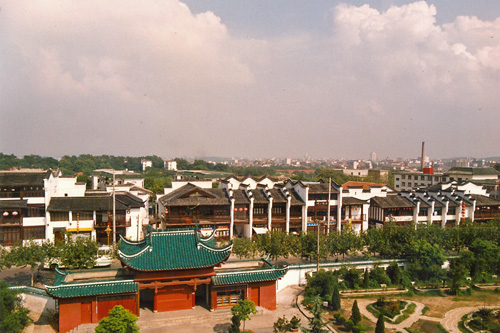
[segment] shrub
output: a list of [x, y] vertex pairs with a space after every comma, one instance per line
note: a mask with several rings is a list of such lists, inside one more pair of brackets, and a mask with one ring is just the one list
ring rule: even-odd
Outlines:
[[122, 306], [118, 305], [109, 311], [109, 315], [101, 320], [95, 330], [96, 333], [118, 332], [135, 333], [139, 333], [139, 328], [136, 323], [137, 317], [131, 313]]

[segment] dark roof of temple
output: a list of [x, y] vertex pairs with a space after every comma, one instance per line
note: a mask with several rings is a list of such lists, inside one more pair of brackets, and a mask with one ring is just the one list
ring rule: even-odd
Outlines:
[[0, 200], [0, 208], [26, 208], [27, 206], [27, 200], [22, 200], [16, 199], [18, 200]]
[[0, 172], [0, 186], [20, 186], [24, 185], [29, 186], [44, 186], [44, 179], [48, 178], [50, 174], [51, 170], [40, 172], [21, 172], [17, 171], [13, 172]]
[[283, 195], [282, 191], [278, 188], [274, 188], [269, 190], [273, 199], [273, 203], [285, 203], [287, 202], [287, 198]]
[[189, 183], [167, 194], [158, 200], [165, 206], [185, 206], [208, 205], [228, 205], [230, 202], [227, 194], [225, 190], [218, 188], [205, 189]]
[[[257, 189], [251, 191], [252, 194], [254, 199], [254, 204], [268, 204], [269, 202], [269, 201], [265, 194], [264, 189], [257, 188]], [[274, 200], [274, 197], [273, 198]]]
[[175, 270], [212, 267], [222, 262], [228, 258], [232, 249], [232, 243], [225, 247], [218, 249], [212, 239], [213, 235], [207, 239], [201, 238], [198, 232], [198, 225], [195, 229], [171, 230], [150, 231], [143, 241], [137, 242], [132, 242], [122, 238], [119, 247], [118, 253], [122, 262], [129, 267], [135, 270], [142, 271], [154, 271]]
[[281, 268], [277, 268], [273, 267], [260, 269], [239, 270], [224, 272], [217, 272], [215, 276], [212, 279], [213, 285], [226, 285], [247, 283], [256, 282], [268, 281], [275, 280], [282, 278], [286, 273], [288, 271], [288, 267]]
[[500, 201], [494, 199], [483, 195], [471, 194], [472, 198], [476, 200], [476, 207], [479, 206], [500, 206]]
[[375, 197], [371, 198], [371, 201], [379, 206], [379, 207], [384, 208], [404, 208], [415, 207], [414, 203], [408, 199], [398, 195], [390, 195], [392, 196], [382, 197]]
[[359, 205], [368, 204], [368, 200], [363, 200], [352, 197], [343, 197], [342, 200], [342, 204], [345, 205]]
[[250, 201], [245, 191], [243, 190], [233, 190], [233, 196], [235, 200], [235, 204], [249, 204], [250, 202]]
[[[69, 282], [65, 281], [67, 277], [72, 275], [72, 272], [63, 272], [56, 268], [56, 276], [54, 284], [51, 286], [45, 286], [47, 294], [57, 298], [64, 298], [90, 296], [101, 295], [105, 295], [125, 293], [136, 292], [138, 291], [138, 283], [129, 277], [105, 279], [100, 279], [97, 277], [93, 280], [83, 279], [85, 280], [77, 280]], [[87, 271], [87, 275], [96, 274], [97, 270]]]
[[[107, 211], [112, 210], [113, 204], [113, 198], [109, 193], [106, 195], [102, 195], [78, 197], [56, 197], [51, 199], [47, 211], [71, 211], [75, 210], [82, 211]], [[125, 210], [133, 208], [139, 208], [144, 206], [142, 200], [129, 193], [124, 194], [116, 194], [116, 203], [115, 210]]]

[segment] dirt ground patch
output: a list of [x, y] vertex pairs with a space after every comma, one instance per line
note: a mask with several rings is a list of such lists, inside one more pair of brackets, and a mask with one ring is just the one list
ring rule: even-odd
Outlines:
[[416, 332], [435, 333], [439, 333], [443, 332], [438, 328], [439, 323], [431, 321], [421, 320], [419, 320], [413, 324], [411, 328], [410, 328], [412, 332]]

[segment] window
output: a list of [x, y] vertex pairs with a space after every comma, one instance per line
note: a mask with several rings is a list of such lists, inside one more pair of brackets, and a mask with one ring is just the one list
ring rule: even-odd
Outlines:
[[51, 212], [50, 215], [50, 220], [53, 221], [69, 221], [69, 212]]
[[27, 217], [45, 217], [45, 209], [43, 206], [39, 207], [35, 206], [29, 206], [27, 212]]
[[419, 211], [418, 215], [421, 216], [427, 216], [428, 210], [427, 208], [421, 208]]
[[425, 176], [421, 176], [421, 180], [425, 180]]
[[430, 181], [432, 180], [432, 176], [427, 176], [427, 180]]
[[406, 175], [402, 175], [402, 179], [406, 179]]
[[43, 227], [33, 227], [23, 228], [23, 240], [38, 239], [45, 239], [45, 227], [41, 226]]
[[396, 177], [395, 180], [396, 181], [400, 181], [400, 178]]
[[448, 210], [448, 215], [455, 215], [456, 213], [456, 208], [454, 207], [450, 207]]
[[415, 175], [414, 178], [414, 180], [418, 180], [418, 175]]
[[272, 207], [272, 213], [277, 215], [282, 214], [283, 214], [283, 207]]
[[254, 207], [253, 212], [254, 215], [263, 215], [267, 213], [265, 207]]
[[408, 187], [411, 187], [412, 185], [413, 184], [409, 182], [408, 185]]
[[73, 211], [72, 214], [72, 220], [76, 221], [79, 220], [93, 220], [93, 212], [77, 212]]
[[402, 182], [402, 186], [405, 186], [405, 182]]

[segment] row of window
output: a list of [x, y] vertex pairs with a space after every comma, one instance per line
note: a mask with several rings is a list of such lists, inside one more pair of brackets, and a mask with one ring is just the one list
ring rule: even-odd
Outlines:
[[[444, 175], [443, 177], [437, 176], [426, 176], [420, 175], [422, 176], [417, 175], [413, 175], [413, 180], [423, 180], [432, 181], [433, 177], [434, 179], [434, 181], [439, 182], [439, 181], [446, 182], [446, 178]], [[412, 175], [401, 175], [401, 179], [405, 179], [412, 180]], [[396, 177], [395, 180], [398, 181], [400, 180], [399, 177]]]

